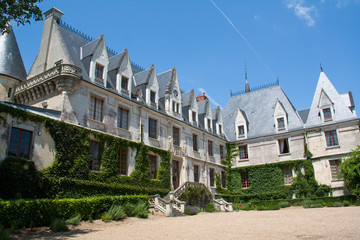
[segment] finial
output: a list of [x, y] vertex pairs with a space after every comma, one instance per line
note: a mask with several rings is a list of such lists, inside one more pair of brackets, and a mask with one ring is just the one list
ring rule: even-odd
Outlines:
[[250, 89], [247, 77], [247, 71], [246, 62], [245, 64], [245, 91], [246, 93], [250, 92]]
[[322, 73], [323, 71], [322, 64], [320, 62], [320, 69]]

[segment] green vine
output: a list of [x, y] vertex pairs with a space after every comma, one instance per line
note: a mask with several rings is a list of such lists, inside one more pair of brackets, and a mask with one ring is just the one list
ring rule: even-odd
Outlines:
[[[86, 180], [95, 180], [103, 182], [108, 179], [120, 183], [134, 184], [139, 186], [160, 187], [170, 190], [170, 162], [171, 156], [170, 152], [160, 149], [144, 145], [142, 142], [139, 143], [80, 127], [27, 112], [8, 106], [0, 104], [0, 112], [7, 113], [13, 117], [23, 122], [28, 121], [44, 124], [54, 141], [56, 153], [52, 166], [44, 171], [52, 176], [59, 177], [67, 177]], [[135, 157], [135, 169], [131, 176], [119, 176], [119, 148], [130, 148], [138, 150]], [[89, 136], [93, 136], [96, 140], [100, 142], [102, 147], [106, 146], [101, 157], [101, 168], [99, 173], [90, 172], [89, 167], [90, 153]], [[149, 157], [148, 158], [149, 151], [160, 156], [161, 161], [157, 176], [157, 180], [150, 180]], [[6, 119], [2, 117], [0, 121], [6, 125]]]

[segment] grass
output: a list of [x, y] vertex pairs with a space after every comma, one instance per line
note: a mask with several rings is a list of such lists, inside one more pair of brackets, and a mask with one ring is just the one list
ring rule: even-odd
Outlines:
[[1, 224], [0, 226], [0, 240], [5, 240], [9, 239], [9, 233]]
[[126, 216], [124, 209], [121, 205], [112, 205], [108, 211], [101, 217], [104, 222], [105, 222], [112, 220], [116, 220], [114, 221], [120, 220], [125, 218]]
[[80, 213], [76, 213], [78, 214], [75, 214], [69, 219], [64, 222], [68, 225], [72, 225], [75, 226], [79, 224], [79, 223], [82, 219], [82, 217]]
[[54, 232], [64, 232], [69, 230], [64, 221], [59, 219], [55, 219], [55, 221], [54, 219], [50, 225], [50, 230]]

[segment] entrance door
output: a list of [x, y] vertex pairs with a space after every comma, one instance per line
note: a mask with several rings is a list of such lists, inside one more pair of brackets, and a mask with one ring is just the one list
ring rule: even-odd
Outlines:
[[179, 161], [173, 160], [172, 163], [172, 176], [173, 188], [174, 190], [178, 188], [179, 187], [180, 177], [180, 166]]

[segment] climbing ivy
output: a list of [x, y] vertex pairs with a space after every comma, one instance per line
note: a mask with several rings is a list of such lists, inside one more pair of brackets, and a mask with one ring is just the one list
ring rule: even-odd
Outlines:
[[[44, 171], [48, 175], [58, 177], [67, 177], [85, 180], [96, 180], [102, 182], [109, 179], [116, 182], [152, 187], [161, 187], [166, 189], [170, 189], [170, 162], [171, 156], [170, 152], [160, 149], [148, 146], [141, 142], [139, 143], [106, 134], [48, 118], [20, 110], [6, 105], [0, 104], [0, 112], [7, 113], [13, 117], [23, 122], [28, 121], [44, 124], [54, 141], [56, 154], [52, 166]], [[130, 148], [138, 150], [135, 157], [135, 169], [130, 176], [119, 176], [119, 148]], [[104, 149], [101, 160], [101, 168], [98, 174], [89, 171], [90, 148], [89, 141], [89, 136], [93, 136], [99, 142]], [[160, 167], [158, 171], [157, 180], [150, 180], [149, 155], [149, 151], [160, 156], [161, 160]], [[6, 118], [0, 118], [0, 122], [6, 124]]]

